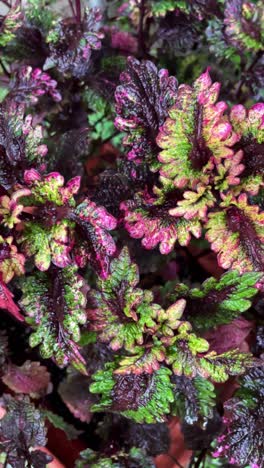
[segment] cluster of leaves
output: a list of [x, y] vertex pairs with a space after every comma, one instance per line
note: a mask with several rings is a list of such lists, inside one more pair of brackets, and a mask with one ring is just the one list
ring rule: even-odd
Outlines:
[[[98, 279], [97, 289], [88, 292], [88, 328], [94, 340], [94, 331], [97, 335], [96, 340], [109, 344], [113, 351], [121, 350], [125, 351], [115, 361], [109, 362], [91, 377], [94, 381], [90, 387], [91, 393], [101, 393], [101, 401], [92, 407], [93, 412], [105, 409], [122, 414], [139, 422], [163, 422], [166, 414], [172, 413], [174, 406], [176, 413], [185, 411], [178, 399], [178, 394], [182, 396], [186, 404], [186, 419], [196, 419], [210, 417], [210, 408], [214, 403], [214, 386], [205, 379], [209, 378], [215, 382], [225, 382], [230, 375], [237, 375], [244, 372], [247, 367], [253, 364], [251, 356], [234, 349], [221, 354], [211, 350], [209, 342], [195, 333], [190, 322], [182, 319], [185, 314], [196, 323], [194, 311], [198, 305], [194, 290], [189, 292], [189, 299], [180, 298], [165, 310], [158, 304], [154, 303], [151, 291], [136, 288], [139, 279], [136, 265], [131, 262], [128, 251], [125, 247], [116, 259], [111, 262], [109, 275], [106, 280]], [[249, 273], [241, 277], [236, 273], [226, 273], [219, 283], [212, 278], [205, 283], [203, 288], [208, 290], [206, 307], [210, 322], [208, 328], [231, 321], [234, 315], [241, 313], [241, 305], [249, 308], [251, 294], [256, 294], [255, 284], [260, 275], [255, 273]], [[202, 291], [196, 290], [197, 297], [207, 294]], [[178, 290], [185, 288], [187, 297], [188, 287], [178, 286]], [[188, 397], [193, 408], [189, 408]], [[201, 317], [206, 320], [206, 316], [202, 313]], [[237, 290], [237, 284], [240, 280], [240, 285]]]
[[[231, 0], [138, 0], [102, 2], [102, 11], [72, 0], [64, 11], [58, 14], [55, 1], [30, 0], [25, 4], [4, 2], [0, 22], [0, 304], [2, 312], [0, 343], [0, 368], [3, 417], [0, 421], [0, 461], [4, 466], [44, 468], [51, 458], [40, 448], [46, 445], [47, 429], [64, 432], [69, 439], [77, 438], [82, 431], [93, 434], [88, 448], [66, 461], [77, 467], [153, 467], [155, 456], [169, 450], [168, 422], [175, 416], [181, 421], [186, 447], [195, 451], [190, 466], [220, 466], [222, 456], [240, 466], [263, 467], [263, 394], [260, 383], [263, 378], [264, 210], [264, 104], [261, 100], [263, 81], [263, 27], [264, 9], [261, 1]], [[239, 387], [234, 397], [224, 402], [223, 385]]]
[[[159, 178], [152, 187], [137, 192], [132, 200], [124, 201], [121, 205], [124, 215], [126, 229], [133, 238], [142, 238], [142, 244], [147, 250], [159, 246], [161, 254], [167, 254], [173, 250], [176, 240], [183, 246], [190, 244], [192, 234], [197, 238], [201, 237], [205, 231], [212, 250], [218, 253], [219, 266], [226, 269], [233, 268], [243, 272], [251, 270], [263, 271], [263, 215], [258, 205], [253, 203], [249, 197], [258, 194], [263, 185], [263, 173], [261, 161], [263, 148], [263, 124], [264, 108], [263, 104], [256, 104], [247, 111], [240, 104], [231, 109], [230, 116], [223, 114], [228, 107], [223, 101], [217, 102], [220, 87], [219, 83], [213, 83], [207, 70], [194, 82], [193, 86], [181, 85], [178, 90], [176, 101], [169, 111], [169, 116], [160, 128], [156, 141], [161, 149], [152, 166], [153, 171], [159, 171]], [[149, 62], [145, 62], [146, 69]]]
[[[218, 437], [218, 449], [214, 452], [214, 456], [227, 456], [231, 462], [242, 466], [247, 465], [253, 466], [257, 468], [262, 466], [264, 462], [263, 454], [264, 444], [263, 414], [264, 410], [263, 405], [263, 369], [251, 369], [241, 380], [241, 386], [233, 398], [227, 401], [224, 406], [225, 412], [224, 420], [225, 426], [224, 433]], [[251, 449], [254, 445], [254, 451]]]

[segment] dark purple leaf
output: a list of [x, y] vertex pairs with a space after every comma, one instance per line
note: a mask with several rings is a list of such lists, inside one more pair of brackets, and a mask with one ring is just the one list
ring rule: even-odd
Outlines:
[[28, 397], [24, 397], [20, 399], [16, 399], [6, 394], [3, 399], [4, 405], [6, 412], [5, 416], [0, 421], [0, 446], [1, 452], [7, 452], [7, 461], [13, 467], [18, 468], [27, 466], [27, 462], [31, 466], [37, 468], [45, 468], [47, 463], [51, 460], [50, 456], [38, 451], [30, 452], [33, 447], [46, 445], [46, 429], [44, 423], [44, 419], [39, 410], [35, 409], [34, 405], [31, 404]]
[[246, 339], [253, 329], [254, 325], [253, 323], [241, 317], [236, 319], [229, 324], [219, 326], [215, 330], [208, 332], [205, 336], [206, 340], [210, 343], [210, 348], [215, 350], [219, 354], [223, 353], [231, 349], [239, 348], [240, 349]]
[[117, 116], [115, 123], [119, 130], [128, 132], [123, 143], [130, 148], [127, 156], [130, 160], [155, 162], [158, 151], [156, 140], [159, 130], [168, 115], [168, 110], [175, 102], [177, 90], [177, 81], [174, 77], [170, 77], [166, 69], [158, 70], [152, 61], [144, 61], [140, 62], [131, 56], [128, 60], [127, 70], [121, 74], [120, 78], [121, 84], [117, 87], [115, 95]]
[[76, 18], [67, 18], [58, 22], [48, 39], [50, 51], [50, 60], [57, 65], [59, 71], [65, 75], [71, 75], [78, 78], [83, 78], [89, 70], [90, 66], [90, 61], [92, 50], [100, 49], [101, 45], [102, 34], [98, 32], [98, 26], [100, 25], [101, 15], [100, 10], [92, 9], [90, 10], [86, 9], [82, 21], [77, 21]]
[[40, 125], [33, 129], [32, 124], [32, 117], [29, 115], [24, 119], [24, 106], [8, 102], [0, 106], [0, 185], [6, 189], [8, 189], [17, 182], [23, 183], [24, 171], [33, 165], [33, 161], [38, 164], [40, 160], [47, 152], [47, 146], [41, 144], [42, 132]]
[[84, 267], [89, 260], [102, 277], [106, 277], [108, 273], [109, 263], [109, 259], [115, 252], [116, 248], [115, 243], [111, 235], [108, 231], [115, 229], [118, 221], [102, 206], [98, 206], [92, 201], [88, 199], [84, 199], [82, 203], [78, 205], [71, 217], [72, 220], [76, 223], [77, 241], [74, 253], [77, 266]]

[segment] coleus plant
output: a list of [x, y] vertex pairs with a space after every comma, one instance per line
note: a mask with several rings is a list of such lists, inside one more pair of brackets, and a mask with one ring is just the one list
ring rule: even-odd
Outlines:
[[[193, 87], [183, 85], [179, 87], [176, 102], [169, 111], [169, 116], [160, 129], [157, 142], [161, 149], [156, 161], [155, 170], [159, 169], [159, 180], [151, 189], [151, 193], [144, 191], [137, 193], [132, 201], [124, 201], [120, 207], [124, 210], [125, 226], [133, 238], [142, 238], [142, 244], [147, 250], [159, 245], [161, 253], [166, 254], [172, 251], [177, 239], [182, 246], [189, 245], [192, 233], [197, 238], [201, 237], [204, 228], [212, 249], [218, 253], [219, 264], [224, 268], [233, 268], [243, 272], [250, 270], [263, 271], [263, 213], [247, 198], [258, 193], [263, 184], [262, 170], [261, 165], [253, 168], [252, 149], [256, 161], [263, 145], [263, 124], [264, 108], [263, 104], [255, 104], [247, 113], [243, 106], [234, 106], [230, 113], [230, 118], [224, 114], [228, 106], [223, 101], [216, 102], [220, 88], [220, 83], [212, 83], [208, 70], [194, 82]], [[259, 133], [256, 139], [256, 127]], [[247, 152], [247, 145], [252, 148]]]
[[179, 419], [187, 448], [194, 453], [183, 466], [225, 466], [226, 462], [241, 467], [263, 468], [262, 400], [264, 267], [264, 104], [261, 100], [261, 67], [263, 59], [262, 3], [242, 0], [211, 1], [143, 0], [105, 2], [101, 11], [71, 0], [61, 15], [50, 1], [30, 0], [25, 4], [4, 2], [0, 20], [0, 302], [2, 313], [0, 340], [0, 369], [3, 417], [0, 421], [0, 462], [3, 466], [44, 468], [51, 458], [43, 449], [45, 445], [62, 459], [66, 441], [60, 454], [51, 442], [59, 433], [70, 439], [79, 439], [78, 451], [73, 448], [64, 464], [79, 467], [160, 467], [163, 452], [181, 467], [169, 448], [168, 424]]
[[[106, 280], [99, 280], [98, 289], [88, 293], [88, 316], [90, 333], [97, 332], [99, 341], [108, 343], [114, 351], [122, 349], [127, 352], [114, 362], [106, 363], [104, 368], [93, 375], [94, 382], [89, 389], [93, 392], [102, 394], [101, 402], [93, 407], [95, 411], [107, 408], [112, 411], [118, 411], [138, 422], [164, 421], [164, 415], [170, 411], [170, 403], [174, 402], [175, 391], [173, 374], [178, 377], [201, 378], [210, 378], [216, 382], [225, 382], [229, 376], [242, 373], [246, 367], [251, 365], [251, 359], [249, 355], [241, 353], [235, 349], [219, 355], [214, 351], [209, 350], [210, 346], [207, 340], [194, 334], [190, 322], [181, 320], [186, 304], [186, 299], [179, 299], [166, 310], [153, 302], [152, 292], [135, 288], [138, 278], [136, 265], [132, 264], [127, 250], [123, 249], [118, 258], [112, 261], [110, 268], [110, 274]], [[223, 316], [227, 312], [232, 313], [236, 307], [236, 290], [227, 287], [221, 290], [223, 301]], [[207, 306], [213, 314], [215, 310], [214, 301], [208, 300]], [[254, 285], [257, 280], [255, 274], [249, 274]], [[246, 296], [250, 296], [252, 289], [248, 286]], [[243, 297], [243, 287], [237, 295]]]

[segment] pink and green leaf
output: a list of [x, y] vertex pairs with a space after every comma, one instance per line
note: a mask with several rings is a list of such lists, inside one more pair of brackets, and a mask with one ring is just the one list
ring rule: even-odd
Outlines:
[[30, 66], [22, 66], [18, 71], [12, 80], [11, 85], [11, 96], [18, 102], [25, 102], [31, 104], [36, 104], [39, 100], [40, 97], [46, 94], [50, 95], [56, 103], [62, 99], [62, 97], [57, 89], [57, 83], [48, 73], [44, 72], [39, 68], [34, 69]]
[[98, 206], [89, 199], [85, 199], [80, 205], [78, 205], [71, 216], [71, 219], [76, 223], [78, 235], [76, 245], [74, 250], [75, 260], [79, 267], [84, 267], [89, 261], [95, 267], [102, 277], [106, 277], [108, 273], [110, 260], [108, 259], [115, 253], [116, 249], [115, 241], [109, 232], [110, 231], [116, 228], [117, 222], [116, 218], [109, 213], [107, 211], [103, 206]]
[[52, 203], [58, 206], [61, 206], [66, 204], [70, 206], [75, 206], [74, 195], [79, 191], [80, 185], [80, 177], [76, 177], [70, 180], [64, 185], [64, 178], [61, 174], [57, 172], [53, 172], [42, 177], [35, 169], [25, 171], [24, 175], [25, 181], [30, 188], [31, 188], [31, 192], [34, 202], [38, 204], [44, 204], [48, 202]]
[[60, 270], [53, 267], [48, 273], [38, 272], [33, 276], [26, 277], [22, 284], [22, 288], [23, 296], [19, 303], [27, 316], [27, 321], [34, 330], [30, 337], [30, 345], [33, 347], [40, 345], [40, 352], [43, 358], [49, 358], [53, 357], [59, 366], [64, 366], [71, 362], [81, 372], [85, 373], [85, 361], [79, 351], [78, 341], [80, 340], [80, 326], [86, 322], [86, 314], [84, 310], [86, 299], [84, 291], [85, 281], [77, 275], [77, 267], [71, 266]]
[[13, 239], [11, 236], [6, 238], [0, 237], [0, 272], [3, 280], [6, 284], [11, 281], [15, 275], [18, 276], [24, 275], [25, 271], [24, 267], [25, 259], [24, 255], [19, 253], [17, 247], [13, 243]]
[[185, 191], [183, 195], [184, 199], [177, 202], [177, 206], [169, 211], [170, 215], [177, 217], [181, 217], [183, 216], [186, 220], [190, 220], [194, 218], [197, 218], [202, 220], [206, 219], [208, 209], [212, 208], [215, 205], [216, 199], [213, 194], [210, 186], [197, 185], [196, 191]]
[[165, 359], [165, 349], [161, 342], [156, 341], [153, 346], [146, 349], [143, 347], [138, 346], [133, 349], [133, 354], [122, 357], [119, 363], [118, 369], [113, 373], [120, 374], [141, 374], [143, 373], [150, 374], [154, 372], [160, 368], [161, 364]]
[[15, 37], [17, 29], [21, 28], [23, 16], [21, 9], [21, 6], [16, 2], [9, 10], [5, 17], [1, 18], [0, 37], [0, 47], [6, 47]]
[[226, 269], [230, 268], [237, 269], [242, 273], [248, 271], [263, 271], [264, 267], [264, 251], [263, 247], [264, 237], [264, 213], [261, 212], [258, 206], [249, 204], [246, 194], [242, 193], [237, 199], [232, 195], [225, 197], [223, 202], [220, 205], [222, 210], [209, 214], [209, 220], [206, 225], [207, 232], [206, 236], [211, 245], [211, 249], [218, 253], [218, 261], [221, 266]]
[[158, 156], [161, 163], [160, 174], [162, 178], [172, 180], [175, 186], [179, 188], [195, 188], [197, 183], [208, 185], [210, 175], [216, 164], [226, 158], [232, 158], [234, 153], [232, 146], [237, 142], [237, 136], [233, 131], [232, 127], [224, 113], [228, 106], [223, 102], [217, 102], [220, 89], [220, 83], [213, 83], [207, 70], [194, 82], [193, 86], [183, 85], [179, 87], [176, 103], [169, 111], [169, 117], [165, 122], [161, 129], [157, 139], [158, 144], [162, 150]]
[[240, 176], [241, 181], [236, 190], [238, 194], [242, 189], [253, 195], [257, 194], [260, 187], [263, 187], [264, 155], [264, 103], [259, 103], [254, 105], [248, 110], [242, 105], [233, 106], [230, 115], [230, 119], [234, 129], [239, 136], [240, 139], [237, 146], [242, 154], [241, 163], [244, 167], [244, 170]]
[[52, 262], [56, 266], [63, 268], [71, 264], [70, 252], [72, 248], [72, 240], [74, 223], [66, 219], [64, 219], [50, 227], [44, 226], [37, 222], [27, 222], [21, 235], [17, 242], [22, 243], [22, 251], [28, 256], [34, 256], [34, 260], [36, 265], [39, 270], [44, 271], [48, 270]]
[[140, 198], [121, 203], [121, 208], [124, 212], [125, 226], [131, 237], [137, 239], [142, 239], [142, 246], [149, 250], [159, 246], [160, 253], [167, 254], [171, 252], [174, 248], [176, 241], [181, 245], [188, 245], [191, 239], [191, 233], [198, 239], [201, 235], [201, 225], [197, 218], [192, 219], [178, 218], [171, 215], [169, 209], [165, 206], [156, 205], [150, 200], [146, 203]]
[[17, 192], [16, 192], [10, 197], [7, 195], [3, 195], [0, 199], [0, 216], [1, 222], [4, 226], [9, 228], [12, 229], [16, 224], [20, 223], [21, 219], [19, 217], [21, 214], [23, 210], [24, 206], [18, 202], [18, 198], [16, 196]]

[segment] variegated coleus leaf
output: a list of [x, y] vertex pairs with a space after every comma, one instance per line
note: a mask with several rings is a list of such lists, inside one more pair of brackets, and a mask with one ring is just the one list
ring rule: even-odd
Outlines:
[[[214, 182], [213, 184], [214, 188], [220, 192], [225, 192], [232, 187], [233, 193], [240, 193], [241, 188], [240, 186], [241, 178], [243, 181], [245, 167], [243, 163], [243, 150], [238, 150], [231, 159], [225, 159], [221, 162], [217, 164], [217, 173], [214, 177]], [[258, 185], [253, 189], [251, 184], [250, 186], [252, 194], [253, 192], [258, 190]], [[239, 143], [235, 144], [235, 148], [239, 147]]]
[[40, 124], [33, 128], [32, 123], [32, 116], [28, 115], [24, 118], [24, 109], [23, 105], [18, 105], [13, 102], [8, 101], [0, 106], [0, 185], [6, 189], [10, 189], [14, 185], [18, 183], [23, 183], [24, 171], [34, 164], [38, 166], [43, 156], [47, 154], [47, 149], [46, 145], [42, 144], [42, 129]]
[[197, 218], [189, 219], [173, 216], [169, 207], [176, 205], [176, 201], [171, 203], [166, 203], [166, 201], [161, 205], [155, 204], [155, 199], [151, 197], [141, 197], [138, 195], [133, 200], [129, 200], [121, 203], [120, 207], [124, 212], [124, 216], [125, 226], [131, 237], [138, 239], [142, 239], [142, 245], [147, 249], [152, 249], [158, 246], [161, 254], [169, 254], [174, 248], [176, 241], [181, 245], [188, 245], [191, 239], [191, 233], [198, 239], [201, 235], [202, 231], [200, 223]]
[[143, 335], [146, 330], [154, 330], [156, 327], [156, 323], [153, 319], [156, 310], [162, 310], [158, 304], [152, 304], [153, 296], [151, 292], [136, 287], [139, 281], [139, 275], [137, 265], [131, 262], [128, 249], [124, 248], [118, 257], [111, 262], [109, 274], [107, 278], [103, 279], [98, 278], [97, 285], [97, 289], [90, 292], [88, 298], [88, 310], [89, 330], [98, 332], [98, 339], [103, 342], [109, 343], [112, 350], [117, 350], [123, 347], [128, 350], [132, 348], [137, 344], [141, 345], [143, 342]]
[[179, 376], [183, 375], [187, 377], [193, 377], [197, 375], [203, 376], [203, 373], [199, 374], [198, 370], [199, 364], [199, 358], [200, 354], [205, 353], [209, 350], [209, 344], [205, 339], [198, 337], [194, 332], [193, 334], [191, 324], [187, 322], [183, 322], [178, 329], [178, 333], [173, 338], [165, 338], [162, 340], [166, 342], [166, 360], [167, 364], [171, 365], [174, 374]]
[[193, 332], [190, 323], [184, 321], [178, 328], [178, 334], [171, 338], [163, 338], [162, 340], [166, 347], [166, 355], [165, 362], [172, 367], [174, 374], [178, 376], [184, 376], [193, 378], [197, 376], [210, 379], [215, 382], [224, 382], [228, 380], [229, 376], [242, 374], [248, 367], [254, 366], [254, 359], [251, 354], [243, 353], [235, 349], [226, 352], [219, 355], [213, 351], [209, 351], [209, 343], [203, 338], [199, 337]]
[[180, 419], [188, 424], [193, 424], [196, 422], [203, 424], [208, 419], [213, 418], [213, 409], [215, 406], [215, 402], [216, 396], [214, 386], [210, 381], [199, 376], [192, 379], [185, 376], [178, 376], [174, 375], [171, 379], [174, 385], [175, 400], [173, 404], [173, 413], [177, 415]]
[[51, 260], [56, 266], [63, 267], [71, 263], [70, 253], [74, 247], [73, 255], [78, 266], [84, 267], [88, 260], [103, 277], [107, 275], [109, 263], [109, 258], [115, 251], [115, 243], [112, 237], [108, 232], [116, 227], [117, 221], [104, 207], [98, 206], [86, 197], [77, 207], [74, 196], [78, 191], [80, 186], [80, 177], [78, 176], [70, 180], [64, 185], [64, 179], [62, 175], [56, 172], [51, 173], [43, 177], [33, 169], [25, 172], [25, 180], [30, 189], [30, 203], [37, 208], [33, 213], [33, 221], [27, 221], [23, 232], [19, 241], [28, 255], [35, 255], [36, 266], [43, 271], [48, 270]]
[[201, 357], [200, 362], [200, 367], [201, 367], [203, 376], [206, 378], [211, 377], [209, 378], [215, 382], [223, 382], [227, 381], [230, 376], [234, 376], [243, 374], [246, 370], [258, 364], [254, 359], [254, 357], [249, 353], [240, 352], [238, 349], [234, 349], [218, 355], [216, 352], [212, 351]]
[[154, 16], [165, 16], [168, 12], [176, 10], [177, 14], [180, 11], [187, 15], [191, 15], [200, 20], [204, 19], [207, 13], [212, 13], [216, 11], [216, 6], [214, 1], [208, 0], [194, 0], [190, 1], [184, 0], [155, 0], [155, 2], [150, 2], [151, 11]]
[[1, 18], [0, 35], [0, 47], [4, 47], [8, 45], [15, 37], [17, 29], [21, 28], [23, 17], [23, 15], [21, 10], [21, 6], [16, 2], [13, 7], [9, 9], [9, 10], [5, 17]]
[[212, 277], [208, 279], [202, 284], [200, 288], [189, 289], [187, 285], [183, 284], [177, 285], [175, 291], [175, 298], [181, 297], [186, 299], [186, 305], [184, 313], [185, 318], [190, 321], [195, 329], [206, 330], [224, 324], [228, 323], [250, 308], [252, 302], [252, 298], [257, 294], [258, 290], [256, 286], [259, 280], [263, 277], [263, 273], [250, 272], [240, 275], [238, 271], [234, 270], [226, 273], [218, 280]]
[[[160, 337], [174, 336], [174, 331], [178, 328], [185, 304], [185, 300], [179, 300], [165, 311], [160, 305], [153, 303], [153, 295], [151, 291], [141, 289], [136, 287], [139, 281], [139, 277], [137, 265], [131, 262], [128, 249], [124, 248], [118, 257], [111, 262], [109, 276], [104, 279], [98, 278], [97, 289], [89, 292], [88, 297], [88, 308], [89, 332], [97, 332], [99, 341], [108, 343], [114, 351], [122, 348], [132, 352], [133, 356], [127, 356], [121, 364], [123, 374], [131, 371], [136, 373], [149, 372], [159, 368], [159, 363], [165, 358], [163, 345], [159, 341]], [[145, 333], [149, 337], [149, 341], [146, 349], [139, 347], [143, 344]], [[153, 343], [150, 339], [153, 335]]]
[[10, 282], [15, 275], [19, 276], [25, 273], [24, 268], [25, 258], [23, 254], [19, 253], [17, 248], [15, 244], [13, 244], [13, 237], [11, 236], [4, 238], [0, 235], [0, 273], [4, 282], [6, 283]]
[[212, 454], [216, 457], [227, 457], [230, 463], [242, 466], [250, 465], [251, 468], [261, 468], [264, 464], [264, 431], [263, 427], [264, 409], [264, 398], [263, 385], [264, 373], [263, 367], [250, 370], [241, 380], [241, 386], [233, 398], [224, 403], [224, 416], [223, 420], [225, 425], [224, 433], [217, 438], [217, 450]]
[[54, 172], [42, 177], [36, 170], [32, 169], [25, 172], [25, 180], [29, 189], [29, 200], [35, 211], [33, 220], [24, 222], [24, 228], [18, 242], [22, 244], [22, 248], [26, 255], [30, 256], [34, 255], [36, 267], [42, 271], [46, 271], [49, 267], [51, 263], [59, 267], [65, 267], [71, 263], [70, 254], [73, 243], [73, 233], [74, 223], [70, 218], [71, 208], [75, 206], [74, 195], [78, 192], [80, 184], [80, 177], [73, 178], [64, 185], [64, 178], [58, 173]]
[[205, 220], [207, 215], [208, 209], [212, 208], [215, 204], [216, 200], [215, 196], [213, 194], [210, 186], [205, 186], [198, 184], [195, 191], [188, 191], [188, 190], [183, 193], [183, 199], [178, 201], [176, 207], [169, 210], [169, 214], [173, 216], [179, 217], [183, 216], [186, 220], [190, 220], [194, 218], [198, 218], [200, 220]]
[[[151, 13], [155, 16], [164, 16], [168, 13], [180, 8], [183, 12], [187, 13], [189, 12], [188, 8], [190, 8], [190, 7], [186, 1], [178, 0], [158, 0], [151, 4], [150, 5], [151, 9]], [[195, 3], [197, 2], [193, 2], [191, 3]]]
[[38, 272], [33, 276], [24, 277], [21, 287], [23, 295], [20, 304], [26, 315], [26, 320], [32, 327], [34, 331], [30, 337], [30, 346], [34, 347], [40, 345], [40, 352], [43, 358], [54, 358], [58, 365], [64, 366], [71, 362], [81, 372], [85, 373], [85, 361], [79, 351], [78, 342], [80, 338], [80, 326], [86, 322], [86, 314], [84, 309], [86, 302], [85, 288], [86, 288], [84, 280], [78, 275], [76, 266], [70, 266], [61, 270], [57, 268], [53, 267], [46, 273], [42, 272]]
[[160, 368], [161, 364], [165, 359], [165, 348], [163, 344], [158, 340], [154, 340], [154, 344], [148, 343], [148, 347], [139, 346], [135, 346], [131, 355], [122, 356], [121, 360], [119, 362], [119, 366], [115, 373], [119, 374], [133, 374], [137, 375], [142, 374], [150, 374], [156, 371]]
[[240, 161], [244, 168], [243, 172], [240, 175], [241, 182], [236, 189], [238, 194], [242, 189], [253, 195], [257, 194], [260, 187], [263, 187], [264, 183], [263, 170], [264, 172], [264, 103], [259, 103], [254, 105], [248, 110], [242, 105], [233, 106], [230, 115], [230, 120], [235, 131], [239, 135], [240, 139], [236, 146], [241, 154]]
[[208, 185], [213, 168], [226, 158], [230, 159], [235, 155], [232, 147], [237, 142], [238, 138], [224, 113], [227, 108], [226, 102], [217, 102], [220, 89], [220, 83], [212, 83], [208, 70], [194, 82], [192, 87], [184, 84], [179, 86], [176, 102], [169, 111], [169, 116], [160, 130], [157, 140], [158, 145], [162, 150], [158, 157], [161, 164], [160, 173], [162, 182], [165, 190], [169, 190], [172, 182], [178, 188], [195, 188], [197, 183]]
[[263, 29], [264, 13], [263, 4], [261, 0], [254, 3], [246, 0], [229, 0], [226, 4], [224, 13], [225, 35], [226, 40], [232, 45], [242, 51], [260, 51], [264, 49], [264, 33]]
[[246, 373], [239, 379], [240, 387], [236, 391], [235, 395], [243, 399], [245, 403], [249, 406], [258, 403], [260, 396], [260, 398], [264, 397], [264, 389], [263, 385], [264, 371], [263, 365], [255, 368], [251, 369]]
[[118, 368], [115, 372], [119, 374], [128, 374], [132, 373], [136, 374], [153, 373], [161, 367], [161, 363], [166, 359], [166, 347], [162, 340], [166, 341], [166, 337], [173, 337], [181, 324], [181, 319], [185, 306], [186, 301], [184, 299], [180, 299], [166, 309], [162, 309], [158, 304], [151, 304], [150, 314], [150, 318], [152, 321], [152, 328], [145, 328], [145, 346], [134, 346], [129, 347], [130, 355], [128, 352], [120, 359]]
[[165, 310], [161, 308], [159, 309], [157, 308], [153, 310], [153, 317], [157, 322], [158, 326], [157, 331], [154, 336], [156, 337], [162, 338], [174, 336], [175, 332], [182, 323], [181, 319], [185, 308], [186, 303], [185, 299], [181, 298], [172, 304]]
[[50, 51], [50, 56], [48, 60], [48, 64], [55, 64], [60, 72], [66, 75], [73, 76], [80, 79], [86, 75], [89, 69], [92, 50], [97, 50], [101, 48], [101, 40], [104, 36], [99, 30], [102, 15], [98, 9], [92, 9], [86, 8], [83, 17], [77, 22], [75, 17], [71, 18], [66, 18], [56, 22], [55, 27], [50, 30], [47, 39]]
[[127, 159], [132, 159], [138, 162], [142, 161], [155, 162], [158, 151], [156, 140], [159, 129], [164, 122], [168, 114], [168, 110], [175, 102], [177, 91], [177, 79], [169, 75], [166, 69], [158, 70], [152, 61], [139, 61], [133, 57], [129, 57], [126, 71], [122, 73], [120, 77], [121, 85], [118, 86], [115, 93], [117, 118], [116, 117], [115, 124], [118, 129], [127, 133], [123, 143], [129, 148], [127, 155]]
[[104, 369], [96, 372], [93, 376], [94, 381], [90, 386], [90, 392], [101, 394], [101, 401], [97, 404], [93, 405], [92, 411], [104, 411], [115, 412], [120, 414], [139, 423], [148, 423], [163, 422], [170, 411], [170, 404], [174, 401], [173, 386], [170, 380], [171, 371], [164, 367], [151, 374], [145, 373], [137, 375], [133, 374], [124, 375], [114, 373], [118, 366], [118, 364], [111, 362], [106, 364]]
[[67, 205], [74, 208], [75, 204], [74, 195], [79, 191], [80, 185], [80, 177], [75, 177], [71, 179], [64, 185], [64, 178], [59, 172], [52, 172], [42, 177], [41, 174], [34, 169], [29, 170], [25, 171], [24, 178], [27, 186], [30, 187], [31, 192], [32, 202], [37, 205], [41, 205], [51, 203], [57, 206]]
[[264, 236], [264, 213], [260, 211], [259, 207], [255, 205], [250, 205], [245, 193], [242, 193], [237, 199], [232, 195], [227, 195], [220, 204], [221, 210], [214, 213], [209, 213], [209, 220], [205, 226], [207, 230], [206, 236], [211, 245], [212, 250], [218, 253], [218, 261], [221, 266], [226, 269], [230, 268], [237, 269], [242, 273], [248, 271], [264, 271], [264, 252], [263, 248]]
[[116, 246], [114, 240], [109, 232], [110, 231], [116, 228], [117, 222], [116, 218], [113, 216], [102, 206], [97, 205], [89, 199], [86, 199], [76, 207], [76, 209], [71, 213], [70, 218], [76, 225], [76, 243], [74, 251], [75, 260], [78, 266], [83, 267], [89, 262], [94, 266], [97, 272], [104, 278], [107, 276], [109, 268], [109, 257], [113, 256], [116, 250]]
[[52, 460], [51, 456], [40, 450], [33, 450], [34, 447], [44, 447], [46, 444], [46, 431], [44, 418], [40, 410], [36, 409], [27, 396], [14, 398], [10, 395], [4, 395], [3, 399], [3, 403], [6, 413], [0, 422], [0, 453], [6, 455], [4, 462], [5, 466], [18, 467], [26, 467], [30, 466], [38, 468], [45, 468], [47, 464]]
[[63, 268], [71, 264], [70, 252], [72, 247], [74, 223], [67, 219], [63, 219], [52, 226], [46, 226], [34, 221], [27, 221], [18, 242], [22, 244], [22, 250], [26, 255], [28, 257], [34, 256], [35, 266], [42, 271], [47, 271], [52, 263], [58, 267]]
[[36, 104], [39, 100], [40, 97], [46, 94], [50, 95], [53, 99], [53, 100], [57, 102], [61, 100], [61, 96], [57, 89], [57, 82], [47, 73], [38, 68], [33, 69], [31, 66], [22, 66], [18, 71], [11, 81], [11, 90], [8, 97], [13, 99], [17, 102], [23, 102], [27, 104]]
[[15, 192], [9, 197], [8, 195], [4, 195], [0, 197], [0, 221], [3, 226], [8, 228], [13, 229], [15, 225], [21, 222], [20, 216], [22, 213], [24, 208], [23, 204], [19, 202], [19, 198], [29, 195], [30, 191], [27, 189], [22, 189]]

